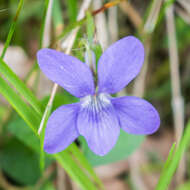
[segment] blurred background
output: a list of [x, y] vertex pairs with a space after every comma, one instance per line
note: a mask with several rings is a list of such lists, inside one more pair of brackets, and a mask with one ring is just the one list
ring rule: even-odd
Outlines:
[[[144, 98], [152, 103], [160, 113], [161, 121], [160, 129], [153, 135], [147, 137], [131, 135], [122, 132], [116, 146], [108, 155], [101, 157], [94, 155], [88, 148], [83, 138], [78, 139], [75, 143], [83, 152], [86, 160], [93, 166], [97, 175], [103, 183], [106, 190], [154, 190], [170, 150], [174, 142], [179, 143], [190, 114], [190, 5], [190, 0], [125, 0], [121, 1], [87, 0], [44, 0], [24, 0], [21, 10], [18, 12], [19, 0], [0, 0], [0, 52], [1, 54], [11, 28], [15, 30], [3, 60], [34, 93], [45, 109], [54, 84], [42, 74], [36, 65], [36, 53], [40, 48], [49, 46], [64, 52], [68, 46], [68, 38], [74, 28], [79, 30], [69, 53], [83, 60], [84, 48], [81, 41], [87, 38], [90, 22], [94, 21], [95, 29], [95, 38], [104, 50], [111, 44], [124, 36], [133, 35], [137, 37], [143, 42], [146, 54], [144, 66], [139, 76], [125, 89], [117, 94], [118, 96], [133, 95]], [[0, 95], [0, 190], [28, 190], [32, 189], [49, 190], [69, 190], [82, 189], [61, 165], [52, 156], [44, 155], [44, 167], [41, 166], [42, 155], [39, 140], [32, 131], [4, 97]], [[173, 190], [190, 190], [190, 156], [188, 150], [181, 160], [176, 173], [169, 187]], [[53, 110], [63, 104], [78, 102], [76, 98], [59, 88], [54, 99]], [[92, 21], [76, 22], [84, 17], [87, 10], [94, 13]], [[0, 78], [3, 76], [0, 70]], [[95, 14], [94, 10], [99, 10]]]

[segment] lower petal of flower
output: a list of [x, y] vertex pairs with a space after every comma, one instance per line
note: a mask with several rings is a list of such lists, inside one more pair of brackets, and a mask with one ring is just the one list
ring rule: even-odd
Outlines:
[[93, 96], [88, 96], [82, 99], [81, 102], [81, 108], [78, 115], [77, 125], [79, 133], [84, 136], [87, 141], [88, 145], [93, 152], [98, 155], [102, 156], [108, 153], [114, 146], [116, 142], [119, 135], [120, 131], [119, 123], [114, 109], [111, 103], [109, 98], [104, 94], [99, 94], [101, 95]]
[[114, 98], [111, 101], [116, 111], [117, 115], [118, 116], [121, 128], [127, 132], [127, 133], [136, 134], [151, 134], [155, 132], [159, 128], [160, 124], [160, 118], [158, 113], [154, 107], [148, 102], [147, 101], [137, 97], [127, 96], [128, 97]]
[[79, 135], [79, 134], [76, 127], [76, 119], [80, 106], [77, 102], [76, 104], [73, 104], [62, 106], [55, 110], [50, 117], [47, 123], [47, 126], [45, 131], [44, 148], [46, 152], [51, 154], [59, 152], [63, 150], [73, 142]]

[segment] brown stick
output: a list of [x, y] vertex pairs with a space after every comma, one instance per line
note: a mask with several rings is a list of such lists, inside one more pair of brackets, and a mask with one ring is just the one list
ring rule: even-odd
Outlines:
[[[166, 22], [167, 26], [169, 51], [170, 65], [171, 82], [172, 88], [172, 103], [173, 115], [174, 119], [175, 133], [177, 144], [179, 144], [181, 138], [183, 133], [184, 125], [184, 109], [183, 98], [181, 94], [180, 76], [179, 69], [179, 61], [176, 36], [175, 24], [174, 15], [174, 11], [173, 4], [166, 9]], [[180, 183], [182, 182], [185, 176], [185, 161], [186, 160], [182, 159], [178, 168], [177, 173], [177, 182]]]

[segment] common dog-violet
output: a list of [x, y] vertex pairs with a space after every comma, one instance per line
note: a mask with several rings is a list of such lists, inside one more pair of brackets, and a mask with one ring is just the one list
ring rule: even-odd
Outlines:
[[96, 154], [102, 156], [108, 153], [115, 145], [120, 133], [120, 128], [131, 134], [152, 134], [157, 130], [160, 124], [160, 120], [159, 115], [155, 108], [147, 101], [137, 97], [129, 96], [115, 98], [110, 95], [118, 92], [137, 76], [142, 66], [144, 59], [144, 49], [142, 43], [136, 38], [132, 36], [128, 36], [121, 39], [112, 45], [103, 53], [98, 62], [97, 74], [98, 76], [97, 88], [95, 85], [92, 73], [88, 65], [82, 62], [76, 58], [51, 49], [42, 49], [37, 52], [38, 63], [41, 69], [49, 79], [58, 84], [73, 95], [81, 99], [79, 102], [74, 104], [64, 105], [54, 111], [48, 120], [45, 133], [44, 148], [47, 153], [54, 153], [62, 151], [80, 135], [84, 136], [91, 150]]

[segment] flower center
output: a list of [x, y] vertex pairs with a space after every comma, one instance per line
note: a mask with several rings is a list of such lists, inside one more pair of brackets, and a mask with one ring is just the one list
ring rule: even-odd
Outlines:
[[97, 112], [103, 109], [111, 104], [110, 97], [110, 95], [109, 94], [101, 93], [100, 94], [90, 95], [87, 96], [83, 98], [81, 98], [81, 104], [82, 108], [89, 107], [93, 112]]

